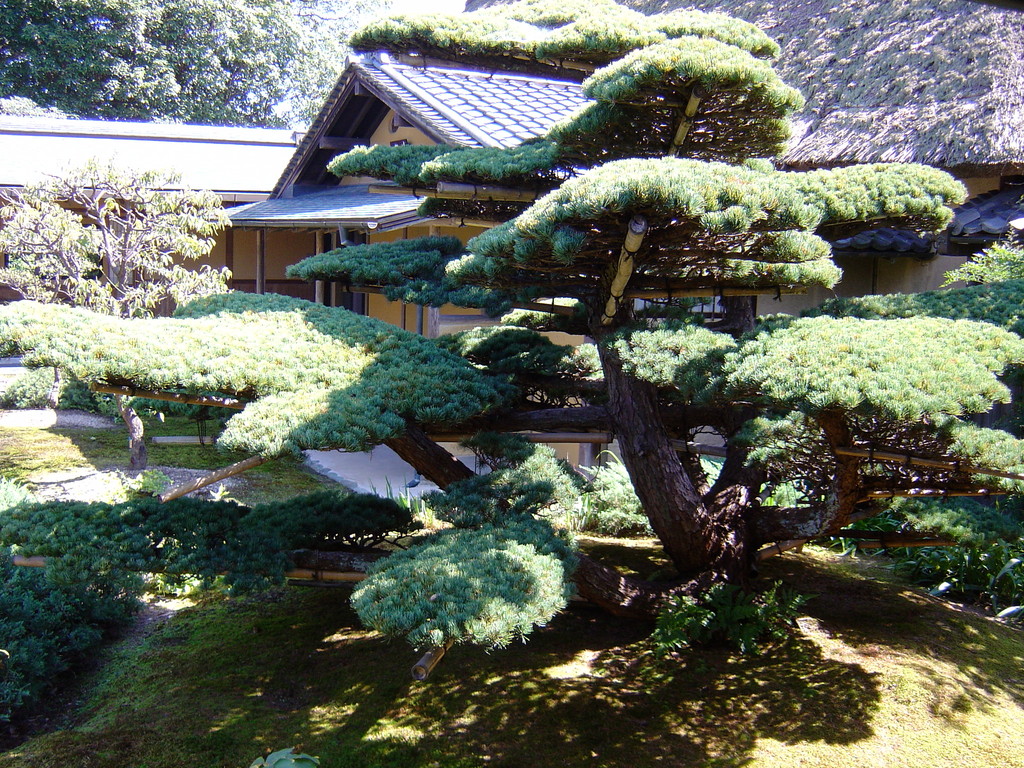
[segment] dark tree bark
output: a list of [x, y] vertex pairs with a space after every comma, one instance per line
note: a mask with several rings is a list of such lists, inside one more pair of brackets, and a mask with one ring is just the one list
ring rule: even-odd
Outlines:
[[129, 469], [136, 470], [144, 470], [148, 463], [148, 452], [144, 439], [144, 425], [140, 417], [128, 404], [127, 399], [121, 396], [115, 396], [120, 415], [128, 430], [129, 450]]
[[624, 371], [621, 359], [610, 345], [599, 345], [609, 396], [607, 407], [622, 458], [636, 492], [656, 534], [676, 568], [683, 574], [704, 571], [710, 562], [715, 543], [709, 537], [710, 519], [694, 484], [684, 470], [660, 415], [657, 390], [652, 384], [638, 380]]
[[443, 489], [454, 482], [472, 477], [474, 473], [453, 455], [429, 438], [421, 428], [408, 420], [405, 434], [387, 441], [385, 444], [393, 450], [419, 473]]

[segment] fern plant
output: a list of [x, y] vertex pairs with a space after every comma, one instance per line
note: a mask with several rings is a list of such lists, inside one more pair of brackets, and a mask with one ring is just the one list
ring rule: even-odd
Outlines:
[[800, 608], [809, 598], [784, 587], [777, 581], [768, 590], [758, 596], [731, 584], [716, 584], [699, 598], [681, 595], [673, 599], [658, 617], [657, 626], [652, 639], [658, 651], [664, 654], [673, 653], [694, 645], [725, 644], [743, 653], [756, 653], [764, 641], [784, 639], [788, 627], [793, 624]]

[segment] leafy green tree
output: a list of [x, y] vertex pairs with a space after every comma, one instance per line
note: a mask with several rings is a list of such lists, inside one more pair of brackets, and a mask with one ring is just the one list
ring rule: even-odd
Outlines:
[[290, 92], [292, 67], [303, 55], [307, 35], [291, 3], [280, 0], [164, 0], [155, 3], [139, 0], [13, 0], [0, 7], [0, 94], [28, 97], [42, 106], [54, 107], [85, 118], [164, 119], [216, 124], [265, 125], [282, 124], [281, 106]]
[[[55, 306], [25, 304], [0, 310], [0, 336], [6, 347], [93, 381], [134, 381], [152, 389], [225, 393], [250, 403], [228, 423], [221, 445], [270, 456], [312, 448], [363, 449], [385, 443], [443, 489], [427, 501], [452, 527], [377, 563], [352, 598], [367, 625], [430, 647], [465, 641], [501, 645], [550, 619], [574, 589], [615, 614], [649, 617], [674, 596], [701, 594], [717, 583], [747, 588], [761, 551], [832, 533], [881, 510], [890, 496], [954, 495], [1018, 487], [1014, 475], [1024, 471], [1021, 443], [1005, 432], [977, 427], [970, 418], [1010, 396], [998, 375], [1024, 358], [1015, 319], [985, 317], [1001, 304], [964, 292], [881, 316], [755, 317], [752, 297], [838, 281], [827, 240], [881, 225], [940, 230], [965, 192], [945, 173], [918, 165], [876, 165], [803, 173], [778, 171], [767, 158], [781, 151], [801, 95], [780, 81], [769, 62], [779, 48], [754, 26], [722, 15], [683, 11], [645, 17], [606, 0], [531, 0], [460, 16], [399, 17], [375, 21], [354, 36], [354, 48], [446, 57], [468, 65], [579, 79], [592, 102], [538, 140], [510, 149], [379, 147], [354, 151], [334, 161], [335, 173], [374, 176], [429, 191], [422, 213], [497, 224], [464, 247], [453, 237], [351, 247], [305, 260], [291, 274], [381, 288], [392, 298], [437, 306], [450, 300], [509, 313], [500, 325], [433, 341], [343, 311], [277, 296], [222, 295], [191, 303], [170, 320], [118, 319]], [[549, 451], [503, 431], [611, 431], [641, 506], [677, 573], [656, 583], [629, 577], [572, 549], [542, 513], [573, 505], [583, 483]], [[430, 437], [478, 432], [468, 444], [491, 471], [475, 476]], [[579, 348], [558, 346], [540, 333], [546, 329], [583, 334], [594, 342]], [[692, 311], [693, 296], [717, 296], [721, 310], [708, 321]], [[716, 475], [698, 454], [703, 450], [724, 455]]]
[[1024, 245], [1011, 237], [994, 244], [980, 253], [958, 268], [947, 272], [945, 276], [945, 286], [960, 281], [972, 283], [991, 283], [1024, 278]]
[[[6, 266], [0, 270], [0, 281], [27, 299], [80, 306], [118, 317], [140, 317], [202, 295], [226, 291], [229, 273], [205, 265], [191, 269], [181, 264], [208, 256], [217, 234], [228, 224], [218, 196], [210, 192], [174, 189], [181, 181], [176, 174], [155, 171], [135, 172], [92, 162], [78, 169], [7, 194], [0, 212], [0, 250]], [[147, 463], [140, 418], [122, 397], [116, 399], [130, 436], [132, 468], [143, 469]]]

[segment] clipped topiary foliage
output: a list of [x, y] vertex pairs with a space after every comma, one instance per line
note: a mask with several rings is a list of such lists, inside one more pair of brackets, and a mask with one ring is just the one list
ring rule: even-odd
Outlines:
[[[249, 403], [229, 420], [220, 444], [270, 457], [312, 448], [364, 449], [386, 443], [443, 489], [428, 502], [455, 527], [383, 561], [355, 595], [358, 612], [370, 626], [421, 645], [471, 642], [500, 645], [547, 620], [564, 602], [569, 577], [582, 595], [617, 614], [650, 617], [670, 594], [696, 594], [717, 583], [745, 592], [761, 547], [833, 533], [881, 508], [878, 498], [1019, 490], [1024, 451], [1014, 435], [973, 425], [972, 417], [1009, 396], [1000, 376], [1024, 361], [1016, 286], [834, 304], [816, 318], [756, 318], [753, 297], [834, 284], [842, 276], [830, 257], [829, 240], [882, 226], [934, 231], [945, 226], [966, 192], [950, 175], [920, 165], [880, 164], [804, 172], [778, 170], [769, 158], [782, 148], [801, 98], [772, 68], [779, 47], [748, 22], [696, 10], [644, 16], [607, 0], [530, 0], [468, 14], [382, 17], [355, 35], [353, 46], [579, 81], [593, 100], [538, 140], [513, 148], [374, 147], [348, 153], [332, 164], [337, 173], [374, 175], [417, 188], [424, 216], [498, 224], [465, 245], [443, 237], [365, 245], [315, 257], [292, 268], [293, 275], [379, 289], [394, 298], [434, 305], [455, 300], [500, 311], [514, 306], [520, 326], [482, 330], [435, 342], [354, 314], [282, 297], [225, 295], [193, 303], [168, 320], [120, 321], [33, 305], [0, 307], [0, 352], [24, 351], [36, 365], [59, 365], [87, 381], [132, 382], [151, 389], [223, 393]], [[477, 437], [472, 444], [491, 474], [476, 477], [430, 437], [519, 431], [594, 433], [616, 442], [635, 497], [681, 581], [670, 585], [637, 581], [584, 556], [575, 561], [539, 513], [575, 508], [581, 489], [573, 473], [522, 438]], [[233, 511], [224, 518], [250, 528], [224, 555], [233, 563], [288, 542], [283, 532], [261, 529], [260, 514]], [[181, 539], [183, 553], [224, 546], [225, 530], [205, 525]], [[571, 331], [594, 343], [576, 352], [537, 334], [538, 329]], [[689, 310], [698, 298], [714, 300], [717, 314], [706, 321]], [[696, 454], [721, 454], [713, 473]], [[341, 516], [329, 505], [315, 526]], [[124, 526], [137, 511], [113, 510]], [[440, 185], [463, 184], [456, 200]], [[310, 522], [306, 511], [295, 510], [286, 517]]]

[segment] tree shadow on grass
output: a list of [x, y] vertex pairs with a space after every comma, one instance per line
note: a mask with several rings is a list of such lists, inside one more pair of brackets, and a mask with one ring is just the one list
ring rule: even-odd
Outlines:
[[648, 630], [589, 611], [573, 611], [558, 617], [548, 629], [537, 632], [525, 651], [489, 655], [475, 649], [454, 649], [428, 685], [410, 686], [407, 696], [418, 705], [389, 713], [359, 708], [345, 726], [363, 730], [364, 761], [353, 765], [401, 765], [400, 753], [414, 747], [419, 752], [444, 754], [450, 746], [459, 745], [452, 756], [485, 756], [488, 765], [530, 766], [745, 765], [759, 738], [768, 737], [787, 743], [807, 741], [847, 743], [871, 736], [870, 717], [880, 698], [875, 677], [855, 665], [826, 660], [814, 644], [798, 638], [774, 647], [762, 656], [745, 656], [721, 650], [703, 650], [672, 659], [657, 659], [642, 639]]
[[182, 614], [149, 642], [145, 654], [111, 679], [77, 729], [39, 740], [7, 758], [40, 768], [63, 766], [172, 768], [184, 760], [210, 768], [245, 766], [258, 754], [299, 742], [328, 768], [516, 766], [713, 766], [735, 768], [748, 764], [758, 739], [846, 744], [872, 736], [871, 718], [881, 696], [878, 679], [859, 665], [827, 659], [812, 641], [796, 637], [756, 657], [704, 649], [669, 660], [653, 657], [645, 640], [650, 626], [614, 619], [590, 609], [570, 609], [533, 635], [528, 646], [491, 653], [465, 646], [452, 649], [427, 683], [412, 683], [410, 669], [417, 656], [405, 642], [388, 643], [367, 633], [347, 604], [347, 589], [297, 591]]
[[[929, 682], [932, 698], [931, 711], [953, 722], [970, 707], [991, 705], [990, 696], [1002, 694], [1024, 707], [1024, 644], [1021, 632], [975, 610], [965, 608], [931, 596], [920, 589], [889, 580], [884, 567], [875, 560], [839, 560], [831, 569], [812, 559], [792, 555], [773, 562], [767, 572], [804, 592], [821, 594], [806, 605], [804, 610], [817, 620], [819, 629], [867, 656], [883, 653], [907, 655], [907, 668]], [[955, 676], [949, 675], [949, 666], [955, 670]]]

